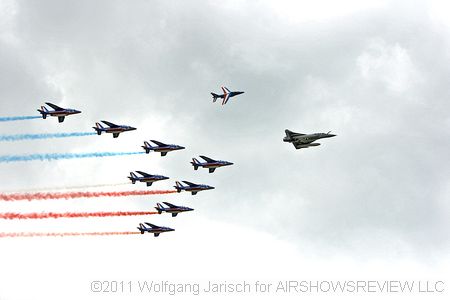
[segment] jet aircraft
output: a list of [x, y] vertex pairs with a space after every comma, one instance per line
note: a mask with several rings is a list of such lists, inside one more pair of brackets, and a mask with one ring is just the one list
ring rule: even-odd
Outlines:
[[212, 159], [208, 157], [201, 155], [199, 156], [206, 162], [201, 162], [195, 158], [193, 158], [191, 163], [194, 168], [194, 170], [198, 170], [199, 167], [205, 168], [209, 168], [209, 173], [213, 173], [215, 170], [217, 168], [225, 166], [233, 165], [233, 163], [232, 162], [217, 160]]
[[136, 181], [142, 182], [145, 182], [147, 186], [151, 186], [153, 182], [169, 179], [170, 178], [165, 176], [159, 175], [153, 175], [140, 171], [136, 171], [136, 173], [138, 173], [143, 176], [142, 177], [138, 177], [134, 172], [130, 172], [130, 176], [128, 177], [131, 181], [133, 185], [134, 183], [135, 185]]
[[169, 207], [164, 207], [162, 204], [158, 203], [157, 202], [157, 207], [154, 208], [159, 212], [157, 213], [161, 214], [162, 212], [171, 213], [172, 215], [172, 217], [176, 217], [178, 213], [190, 211], [191, 211], [195, 210], [192, 208], [181, 206], [177, 206], [167, 202], [161, 202], [168, 206]]
[[95, 129], [98, 135], [101, 135], [102, 132], [108, 133], [112, 133], [113, 134], [113, 138], [117, 138], [121, 132], [136, 130], [136, 128], [134, 127], [129, 126], [125, 125], [117, 125], [113, 123], [106, 121], [102, 120], [101, 122], [108, 126], [107, 128], [103, 127], [100, 123], [96, 123], [96, 126], [91, 128]]
[[[160, 233], [174, 231], [176, 230], [168, 227], [165, 227], [159, 226], [149, 223], [141, 223], [140, 222], [139, 227], [136, 228], [139, 229], [140, 233], [143, 234], [146, 232], [151, 233], [153, 233], [155, 237], [158, 237]], [[149, 227], [147, 227], [143, 224], [145, 224]]]
[[182, 185], [179, 181], [176, 181], [176, 185], [174, 186], [178, 193], [179, 193], [183, 190], [187, 192], [191, 192], [192, 195], [196, 195], [198, 193], [196, 192], [207, 190], [214, 189], [214, 187], [207, 185], [201, 184], [197, 184], [186, 181], [181, 181], [186, 184], [186, 186]]
[[81, 111], [73, 109], [67, 108], [62, 108], [56, 105], [49, 102], [44, 103], [54, 109], [53, 111], [49, 111], [45, 106], [41, 106], [41, 109], [36, 110], [41, 114], [43, 119], [46, 119], [48, 114], [49, 115], [54, 117], [58, 117], [59, 124], [60, 123], [64, 122], [65, 117], [70, 115], [77, 114], [81, 113]]
[[286, 129], [285, 131], [286, 135], [283, 139], [284, 142], [288, 142], [293, 144], [296, 149], [309, 148], [307, 147], [318, 146], [321, 144], [319, 143], [314, 143], [316, 140], [324, 138], [328, 138], [336, 136], [336, 135], [328, 133], [318, 133], [308, 134], [296, 133]]
[[152, 146], [149, 142], [145, 141], [144, 142], [144, 146], [141, 147], [147, 152], [145, 153], [149, 153], [150, 151], [159, 152], [161, 153], [161, 156], [166, 156], [167, 153], [172, 151], [185, 149], [185, 147], [177, 145], [171, 144], [167, 144], [154, 140], [150, 141], [156, 144], [156, 146]]
[[213, 102], [217, 102], [215, 101], [219, 98], [221, 98], [223, 99], [222, 104], [223, 105], [227, 103], [229, 99], [229, 98], [245, 93], [242, 91], [231, 91], [227, 88], [225, 87], [221, 87], [223, 94], [221, 95], [216, 94], [212, 92], [211, 93], [212, 97], [213, 95]]

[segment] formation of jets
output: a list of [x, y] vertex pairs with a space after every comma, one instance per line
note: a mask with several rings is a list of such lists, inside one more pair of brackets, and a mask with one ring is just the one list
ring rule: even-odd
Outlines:
[[328, 133], [321, 133], [305, 134], [293, 132], [287, 129], [285, 131], [286, 135], [283, 139], [284, 142], [292, 143], [296, 149], [308, 148], [309, 147], [319, 146], [321, 144], [319, 143], [314, 143], [315, 141], [319, 139], [328, 138], [336, 136], [336, 135]]
[[[320, 133], [306, 134], [298, 133], [285, 129], [286, 136], [283, 139], [284, 142], [292, 143], [296, 149], [300, 149], [318, 146], [321, 144], [314, 142], [320, 139], [334, 137], [336, 134], [326, 133]], [[63, 108], [49, 102], [44, 103], [54, 110], [50, 110], [43, 106], [38, 110], [44, 120], [49, 116], [58, 117], [59, 124], [63, 122], [66, 116], [82, 113], [77, 109]], [[191, 164], [195, 170], [202, 168], [208, 169], [209, 173], [213, 173], [218, 168], [233, 165], [232, 161], [216, 160], [200, 154], [201, 161], [196, 158], [192, 159]], [[102, 120], [101, 121], [106, 127], [97, 122], [93, 128], [100, 136], [103, 132], [112, 134], [114, 138], [118, 138], [120, 133], [128, 131], [136, 130], [136, 128], [128, 125], [117, 125], [111, 122]], [[154, 140], [150, 140], [154, 145], [150, 144], [150, 142], [144, 141], [144, 146], [142, 146], [146, 153], [155, 152], [161, 153], [161, 156], [166, 156], [168, 152], [185, 149], [185, 147], [173, 144], [167, 144]], [[128, 178], [132, 184], [139, 182], [146, 183], [147, 186], [151, 186], [154, 182], [169, 179], [169, 177], [158, 175], [154, 175], [141, 171], [130, 172]], [[177, 180], [174, 187], [179, 194], [182, 191], [190, 192], [193, 196], [201, 191], [214, 189], [213, 185], [197, 184], [187, 181], [182, 181], [184, 185]], [[155, 209], [159, 214], [166, 213], [170, 214], [174, 217], [183, 212], [193, 211], [195, 209], [187, 207], [174, 205], [168, 202], [157, 203]], [[149, 223], [139, 223], [139, 227], [137, 227], [141, 234], [148, 233], [152, 233], [156, 237], [165, 232], [175, 231], [172, 228], [159, 226]], [[231, 98], [244, 93], [243, 91], [230, 91], [227, 87], [222, 87], [223, 94], [219, 94], [211, 93], [214, 102], [221, 98], [224, 106]], [[136, 175], [137, 172], [141, 176]]]
[[231, 91], [227, 88], [225, 87], [221, 87], [223, 94], [219, 95], [212, 92], [211, 93], [212, 97], [213, 95], [213, 102], [217, 102], [215, 101], [220, 98], [224, 100], [222, 100], [222, 105], [226, 104], [230, 98], [245, 93], [242, 91]]
[[145, 141], [144, 142], [144, 146], [141, 147], [146, 151], [147, 155], [150, 151], [157, 152], [161, 153], [161, 156], [166, 156], [167, 153], [173, 151], [185, 149], [185, 147], [177, 145], [171, 144], [167, 144], [154, 140], [150, 141], [157, 145], [156, 146], [152, 146], [149, 142]]
[[62, 108], [56, 105], [49, 102], [45, 102], [46, 106], [47, 105], [54, 109], [52, 110], [48, 110], [45, 106], [41, 106], [41, 108], [37, 110], [42, 116], [43, 119], [46, 119], [48, 115], [54, 117], [58, 117], [59, 124], [60, 123], [64, 122], [65, 117], [70, 115], [77, 114], [81, 113], [81, 111], [73, 109], [67, 108]]
[[151, 186], [153, 182], [169, 179], [170, 178], [165, 176], [159, 175], [152, 175], [141, 171], [137, 171], [135, 172], [143, 176], [139, 177], [133, 172], [130, 172], [130, 176], [128, 177], [131, 181], [134, 185], [137, 181], [146, 183], [147, 186]]
[[194, 168], [194, 170], [198, 170], [199, 167], [205, 168], [209, 169], [209, 173], [213, 173], [214, 172], [216, 168], [233, 165], [233, 163], [231, 162], [219, 160], [215, 160], [205, 156], [201, 155], [199, 157], [203, 159], [206, 162], [201, 162], [195, 158], [193, 158], [191, 163]]

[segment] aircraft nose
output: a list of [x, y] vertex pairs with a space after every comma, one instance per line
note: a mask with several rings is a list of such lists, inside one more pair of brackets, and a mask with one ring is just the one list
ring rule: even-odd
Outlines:
[[129, 130], [136, 130], [138, 128], [132, 127], [130, 125]]
[[179, 149], [185, 149], [185, 147], [184, 146], [180, 146]]

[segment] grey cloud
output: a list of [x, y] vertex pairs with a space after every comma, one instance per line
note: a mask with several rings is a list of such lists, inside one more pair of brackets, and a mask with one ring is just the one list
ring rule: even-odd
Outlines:
[[[241, 10], [224, 9], [212, 2], [181, 2], [141, 1], [128, 6], [119, 1], [90, 2], [81, 0], [68, 6], [56, 0], [36, 3], [20, 3], [13, 29], [21, 44], [2, 47], [3, 76], [10, 75], [2, 90], [2, 106], [8, 105], [10, 99], [22, 99], [19, 107], [34, 106], [44, 97], [62, 97], [69, 106], [83, 106], [83, 117], [68, 123], [65, 128], [88, 127], [98, 118], [113, 118], [139, 126], [155, 115], [164, 119], [165, 129], [143, 128], [129, 139], [135, 148], [142, 140], [156, 135], [187, 146], [184, 152], [171, 155], [162, 163], [174, 177], [216, 185], [218, 190], [204, 193], [195, 200], [201, 214], [262, 229], [300, 244], [308, 241], [331, 252], [335, 249], [363, 252], [374, 245], [363, 242], [372, 234], [381, 242], [380, 232], [388, 232], [391, 238], [403, 241], [419, 253], [433, 253], [449, 247], [441, 237], [449, 234], [448, 217], [442, 212], [440, 200], [449, 177], [448, 152], [449, 147], [448, 90], [449, 67], [446, 31], [437, 29], [420, 9], [408, 9], [408, 3], [396, 2], [384, 8], [326, 21], [295, 25], [276, 18], [262, 5], [244, 3]], [[333, 130], [338, 137], [324, 141], [320, 148], [298, 151], [281, 141], [284, 128], [308, 132]], [[234, 161], [236, 166], [219, 170], [212, 176], [189, 169], [188, 160], [199, 153]], [[218, 91], [221, 85], [247, 91], [225, 106], [211, 103], [209, 92]], [[17, 171], [8, 166], [11, 172], [38, 172], [36, 167], [20, 165]], [[392, 250], [380, 244], [374, 253]], [[408, 61], [392, 71], [399, 58]], [[39, 143], [35, 148], [44, 151], [47, 145]], [[72, 146], [62, 143], [57, 146], [69, 150]], [[26, 132], [25, 124], [16, 129]], [[101, 140], [91, 145], [102, 147]], [[10, 149], [20, 151], [18, 146], [12, 145]], [[8, 114], [17, 111], [8, 107]]]

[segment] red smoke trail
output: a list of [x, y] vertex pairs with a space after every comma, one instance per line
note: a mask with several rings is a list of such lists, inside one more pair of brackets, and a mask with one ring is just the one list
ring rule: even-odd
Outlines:
[[0, 238], [4, 238], [29, 237], [54, 237], [77, 236], [100, 236], [123, 235], [127, 235], [140, 234], [140, 232], [130, 231], [126, 231], [122, 232], [59, 232], [61, 233], [55, 232], [51, 233], [39, 232], [0, 232]]
[[86, 198], [109, 197], [139, 196], [148, 195], [153, 195], [168, 194], [175, 193], [175, 190], [137, 190], [133, 191], [107, 192], [45, 192], [29, 193], [0, 193], [0, 200], [6, 201], [33, 200], [42, 200], [63, 199]]
[[136, 211], [118, 211], [116, 212], [70, 212], [58, 213], [52, 212], [30, 213], [14, 213], [10, 212], [4, 213], [0, 213], [0, 219], [31, 219], [60, 218], [70, 218], [93, 217], [103, 217], [126, 216], [136, 216], [156, 214], [158, 213], [153, 211], [152, 212]]

